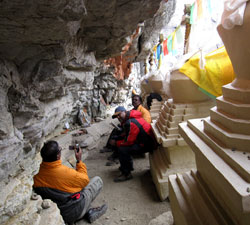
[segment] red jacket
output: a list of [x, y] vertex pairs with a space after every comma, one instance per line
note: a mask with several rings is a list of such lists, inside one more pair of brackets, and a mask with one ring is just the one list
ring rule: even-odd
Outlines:
[[[137, 125], [133, 122], [133, 119], [136, 119], [139, 124], [141, 125], [144, 130], [148, 135], [152, 136], [152, 129], [151, 125], [142, 118], [142, 113], [136, 110], [131, 110], [129, 113], [129, 117], [126, 122], [125, 121], [124, 127], [126, 134], [125, 138], [123, 140], [119, 140], [115, 143], [118, 147], [123, 146], [128, 146], [138, 143], [138, 136], [140, 132], [140, 130]], [[144, 143], [140, 143], [138, 144], [142, 144]]]

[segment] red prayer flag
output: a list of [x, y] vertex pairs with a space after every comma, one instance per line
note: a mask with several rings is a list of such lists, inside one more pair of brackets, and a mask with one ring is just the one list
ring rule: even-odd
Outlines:
[[167, 39], [163, 41], [163, 48], [164, 56], [168, 54], [169, 52], [168, 53], [167, 43], [168, 39]]

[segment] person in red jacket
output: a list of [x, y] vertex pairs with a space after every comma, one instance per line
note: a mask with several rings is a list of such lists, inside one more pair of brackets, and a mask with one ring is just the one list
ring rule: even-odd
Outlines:
[[133, 169], [133, 164], [132, 155], [144, 153], [148, 152], [152, 152], [155, 147], [155, 142], [153, 134], [151, 125], [142, 118], [142, 113], [136, 110], [126, 111], [120, 111], [118, 106], [112, 118], [118, 118], [119, 121], [125, 125], [123, 125], [125, 133], [125, 136], [123, 140], [110, 140], [111, 145], [117, 148], [118, 156], [120, 164], [120, 168], [121, 174], [113, 180], [116, 182], [119, 182], [128, 180], [133, 178], [131, 172]]

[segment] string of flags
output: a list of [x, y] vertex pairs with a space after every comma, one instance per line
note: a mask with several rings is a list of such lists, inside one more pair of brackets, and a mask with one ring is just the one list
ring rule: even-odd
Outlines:
[[[159, 69], [161, 66], [163, 58], [167, 55], [178, 56], [176, 55], [181, 54], [183, 53], [183, 49], [185, 38], [185, 26], [183, 26], [179, 25], [165, 40], [161, 40], [159, 44], [155, 45], [152, 50], [154, 58], [155, 63]], [[212, 4], [214, 4], [214, 0], [195, 0], [195, 1], [192, 5], [190, 11], [190, 23], [191, 25], [195, 23], [199, 20], [203, 18], [205, 13], [209, 13], [212, 18]]]
[[174, 56], [176, 56], [178, 53], [178, 47], [181, 43], [183, 46], [184, 40], [184, 33], [182, 28], [181, 30], [181, 26], [178, 26], [166, 39], [162, 41], [157, 45], [154, 46], [152, 52], [153, 52], [156, 65], [158, 65], [158, 68], [160, 68], [162, 61], [163, 57], [170, 54]]

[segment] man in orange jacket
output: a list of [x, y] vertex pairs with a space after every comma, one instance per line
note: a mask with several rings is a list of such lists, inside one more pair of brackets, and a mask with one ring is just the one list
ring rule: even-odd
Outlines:
[[61, 159], [61, 149], [56, 141], [47, 141], [41, 149], [42, 162], [38, 174], [34, 176], [34, 188], [35, 192], [41, 195], [43, 199], [50, 199], [56, 203], [65, 222], [69, 224], [81, 219], [85, 216], [91, 223], [105, 213], [107, 209], [107, 205], [105, 204], [97, 208], [89, 208], [92, 202], [101, 191], [103, 184], [101, 178], [97, 176], [89, 180], [86, 165], [81, 160], [82, 156], [82, 152], [81, 148], [75, 149], [76, 165], [76, 170], [63, 165]]
[[133, 109], [138, 111], [142, 113], [142, 117], [146, 122], [150, 123], [152, 122], [150, 113], [147, 109], [142, 106], [142, 100], [141, 96], [137, 95], [133, 95], [132, 98], [132, 104], [134, 107]]

